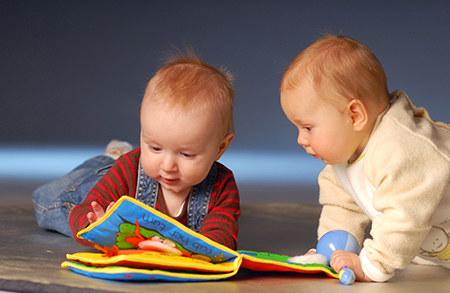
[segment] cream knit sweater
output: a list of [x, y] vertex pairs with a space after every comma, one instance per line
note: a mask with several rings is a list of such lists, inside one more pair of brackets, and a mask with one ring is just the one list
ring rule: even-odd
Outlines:
[[[448, 259], [445, 255], [443, 247], [449, 243], [448, 235], [450, 231], [450, 175], [450, 126], [444, 123], [432, 121], [426, 110], [414, 106], [404, 92], [398, 90], [392, 94], [393, 98], [389, 109], [380, 115], [361, 159], [353, 167], [346, 164], [325, 167], [319, 176], [320, 194], [319, 202], [323, 206], [318, 229], [319, 238], [328, 231], [338, 229], [349, 231], [362, 243], [366, 226], [372, 221], [371, 235], [373, 239], [365, 239], [360, 256], [365, 273], [374, 281], [386, 281], [392, 277], [396, 269], [402, 269], [418, 255], [425, 259], [450, 268], [450, 243], [448, 247]], [[435, 236], [439, 236], [443, 243], [436, 244]]]

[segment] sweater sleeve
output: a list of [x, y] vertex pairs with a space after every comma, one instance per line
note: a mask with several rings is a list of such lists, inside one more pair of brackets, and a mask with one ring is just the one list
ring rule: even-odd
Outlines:
[[94, 201], [98, 202], [103, 209], [105, 210], [112, 201], [116, 201], [122, 196], [127, 195], [133, 197], [135, 192], [136, 172], [140, 155], [140, 150], [137, 149], [120, 157], [112, 167], [100, 180], [89, 193], [83, 203], [75, 206], [70, 215], [69, 222], [74, 240], [85, 246], [93, 246], [93, 244], [86, 240], [77, 238], [77, 233], [88, 226], [89, 222], [87, 218], [87, 214], [92, 211], [91, 204]]
[[234, 177], [231, 171], [217, 162], [217, 179], [213, 187], [208, 208], [209, 213], [205, 216], [203, 224], [200, 229], [199, 233], [217, 242], [234, 250], [237, 248], [238, 224], [237, 222], [240, 215], [240, 205], [239, 194]]
[[361, 246], [364, 238], [365, 229], [370, 222], [369, 218], [361, 209], [351, 197], [344, 189], [340, 183], [336, 173], [331, 165], [327, 165], [319, 175], [319, 183], [320, 191], [319, 202], [322, 206], [322, 211], [320, 217], [318, 231], [318, 240], [324, 234], [332, 230], [345, 230], [352, 234], [358, 241]]
[[366, 260], [383, 274], [392, 276], [395, 270], [405, 268], [418, 253], [421, 245], [431, 228], [433, 214], [440, 202], [444, 190], [448, 183], [449, 173], [449, 162], [438, 153], [434, 146], [420, 138], [408, 137], [409, 144], [405, 145], [402, 141], [392, 142], [386, 139], [378, 144], [370, 147], [376, 148], [372, 156], [366, 156], [366, 174], [377, 188], [373, 200], [374, 208], [381, 213], [373, 218], [371, 233], [373, 239], [365, 239], [364, 246]]

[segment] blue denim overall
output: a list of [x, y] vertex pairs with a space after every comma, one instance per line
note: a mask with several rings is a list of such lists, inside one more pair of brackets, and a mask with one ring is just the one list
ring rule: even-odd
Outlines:
[[[208, 208], [211, 191], [217, 176], [217, 167], [215, 161], [206, 178], [200, 183], [193, 187], [188, 197], [187, 212], [187, 227], [194, 231], [198, 232], [208, 211]], [[141, 166], [141, 162], [139, 162], [139, 170], [136, 188], [135, 198], [140, 201], [154, 208], [156, 205], [159, 188], [159, 183], [148, 176], [143, 170]]]
[[[71, 237], [72, 235], [68, 220], [73, 207], [83, 202], [87, 196], [89, 192], [114, 164], [115, 160], [107, 156], [101, 155], [86, 161], [82, 164], [66, 175], [50, 182], [36, 189], [32, 195], [36, 218], [39, 226], [45, 228], [57, 231]], [[193, 188], [189, 196], [187, 209], [188, 215], [187, 226], [191, 229], [195, 231], [199, 230], [208, 211], [209, 200], [212, 188], [217, 176], [217, 170], [216, 163], [214, 163], [207, 177], [200, 183]], [[159, 183], [147, 176], [139, 164], [139, 171], [135, 197], [138, 200], [154, 208], [156, 204], [158, 193]]]

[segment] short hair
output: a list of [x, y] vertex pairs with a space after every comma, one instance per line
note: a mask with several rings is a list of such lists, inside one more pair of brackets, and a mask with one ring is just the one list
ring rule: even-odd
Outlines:
[[156, 72], [149, 82], [146, 89], [142, 103], [143, 104], [149, 101], [163, 103], [171, 108], [177, 108], [186, 111], [197, 109], [208, 111], [216, 108], [222, 117], [222, 121], [227, 132], [234, 132], [233, 108], [234, 102], [234, 92], [232, 82], [232, 74], [223, 68], [219, 70], [198, 58], [192, 49], [188, 49], [186, 54], [178, 50], [168, 58], [164, 66]]
[[288, 67], [282, 78], [280, 86], [280, 92], [291, 89], [295, 89], [306, 80], [311, 81], [316, 94], [324, 101], [332, 103], [336, 105], [346, 100], [357, 99], [361, 100], [363, 103], [370, 99], [380, 103], [386, 103], [389, 99], [389, 93], [387, 87], [387, 81], [384, 69], [369, 47], [351, 38], [342, 35], [336, 36], [330, 35], [326, 35], [308, 47], [295, 58]]

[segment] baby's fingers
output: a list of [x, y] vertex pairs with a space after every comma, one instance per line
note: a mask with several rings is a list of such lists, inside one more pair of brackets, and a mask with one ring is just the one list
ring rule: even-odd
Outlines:
[[350, 256], [347, 252], [340, 250], [336, 250], [331, 256], [330, 265], [332, 268], [338, 272], [340, 270], [344, 267], [351, 267], [353, 266], [353, 262]]
[[97, 221], [97, 217], [94, 212], [90, 212], [87, 214], [87, 218], [90, 224], [92, 224], [96, 222]]
[[330, 266], [337, 272], [346, 267], [350, 269], [354, 272], [357, 281], [372, 281], [366, 277], [362, 269], [361, 262], [358, 255], [348, 252], [341, 250], [336, 250], [331, 256]]
[[102, 207], [95, 201], [94, 200], [91, 204], [91, 208], [92, 207], [94, 213], [98, 219], [97, 220], [102, 217], [105, 213]]
[[107, 208], [106, 211], [107, 212], [110, 210], [115, 203], [115, 201], [114, 201], [110, 203]]

